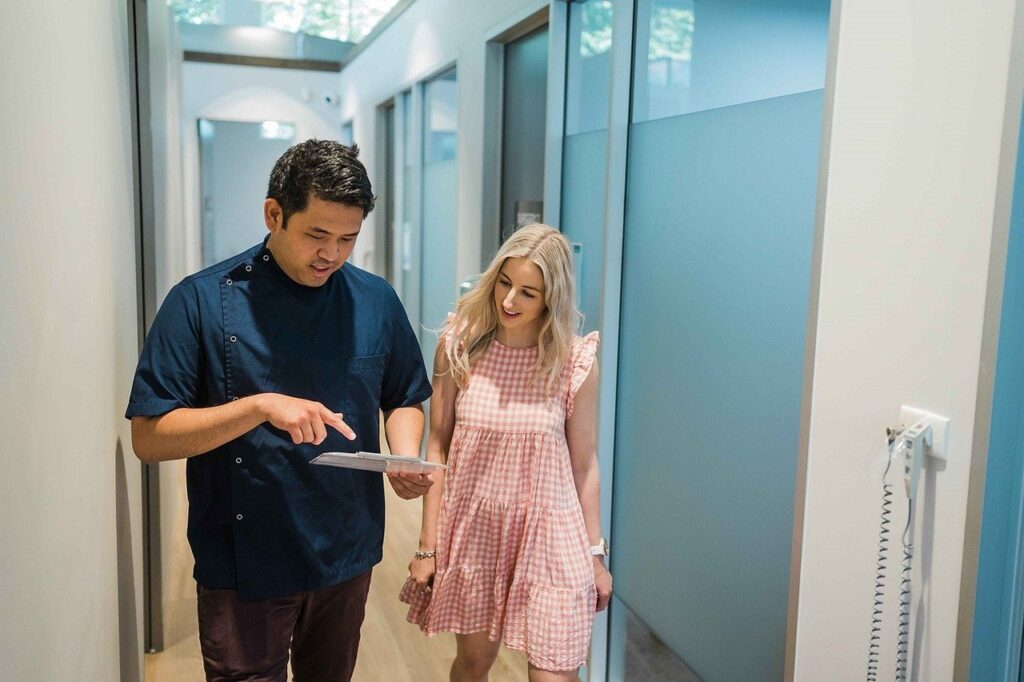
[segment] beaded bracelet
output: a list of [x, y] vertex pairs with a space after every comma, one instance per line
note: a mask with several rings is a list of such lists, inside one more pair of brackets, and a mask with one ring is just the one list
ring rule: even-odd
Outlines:
[[426, 551], [416, 550], [414, 554], [415, 559], [435, 558], [435, 550]]

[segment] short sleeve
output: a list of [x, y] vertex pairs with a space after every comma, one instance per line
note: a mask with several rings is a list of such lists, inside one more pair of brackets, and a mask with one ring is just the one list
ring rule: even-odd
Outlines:
[[182, 407], [198, 407], [203, 362], [200, 335], [198, 304], [193, 291], [180, 284], [172, 288], [157, 314], [143, 346], [133, 383], [125, 416], [129, 419], [136, 416], [158, 416]]
[[421, 348], [403, 307], [394, 291], [390, 292], [392, 307], [392, 336], [391, 347], [381, 387], [381, 410], [388, 411], [425, 402], [431, 396], [432, 390], [425, 370]]
[[599, 340], [599, 334], [596, 330], [584, 336], [575, 340], [571, 353], [571, 359], [572, 367], [570, 375], [566, 411], [567, 420], [573, 413], [575, 397], [591, 370], [595, 361]]

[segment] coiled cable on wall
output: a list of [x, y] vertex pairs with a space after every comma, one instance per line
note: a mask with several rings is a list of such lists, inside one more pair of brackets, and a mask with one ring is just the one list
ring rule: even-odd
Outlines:
[[900, 448], [904, 447], [904, 440], [896, 439], [895, 453], [890, 442], [887, 464], [883, 476], [883, 497], [879, 527], [879, 540], [875, 576], [870, 639], [866, 678], [867, 682], [877, 682], [878, 662], [881, 633], [888, 549], [892, 508], [893, 486], [887, 480], [893, 459], [901, 455]]
[[911, 600], [911, 578], [913, 551], [912, 539], [914, 508], [913, 501], [909, 500], [908, 505], [907, 524], [902, 535], [903, 555], [900, 584], [898, 635], [896, 669], [896, 682], [901, 682], [907, 680], [907, 673], [909, 649]]

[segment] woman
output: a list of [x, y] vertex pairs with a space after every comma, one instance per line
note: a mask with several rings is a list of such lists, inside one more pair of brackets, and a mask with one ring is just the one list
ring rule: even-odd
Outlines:
[[436, 349], [427, 458], [449, 464], [446, 474], [425, 498], [420, 540], [401, 599], [412, 605], [408, 617], [427, 633], [456, 632], [457, 654], [451, 670], [452, 681], [485, 680], [503, 639], [507, 647], [527, 652], [530, 682], [577, 679], [579, 667], [585, 663], [594, 614], [607, 606], [613, 581], [604, 563], [607, 546], [601, 535], [596, 435], [598, 380], [596, 331], [584, 337], [574, 335], [580, 316], [575, 306], [571, 251], [565, 236], [543, 224], [521, 228], [504, 244], [474, 289], [460, 299], [443, 332]]

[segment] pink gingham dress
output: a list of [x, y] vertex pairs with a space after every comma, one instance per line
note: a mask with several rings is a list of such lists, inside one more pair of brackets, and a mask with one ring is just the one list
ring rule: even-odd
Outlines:
[[465, 634], [487, 631], [492, 642], [502, 639], [509, 648], [525, 651], [531, 664], [543, 670], [568, 671], [585, 664], [596, 604], [593, 566], [581, 508], [573, 478], [564, 424], [572, 413], [574, 397], [593, 365], [598, 343], [597, 331], [575, 339], [557, 394], [546, 398], [532, 388], [530, 370], [538, 352], [536, 348], [511, 348], [494, 340], [474, 364], [468, 386], [456, 395], [456, 416], [438, 525], [436, 571], [431, 597], [423, 597], [408, 583], [401, 596], [411, 607], [407, 618], [428, 633], [451, 632]]

